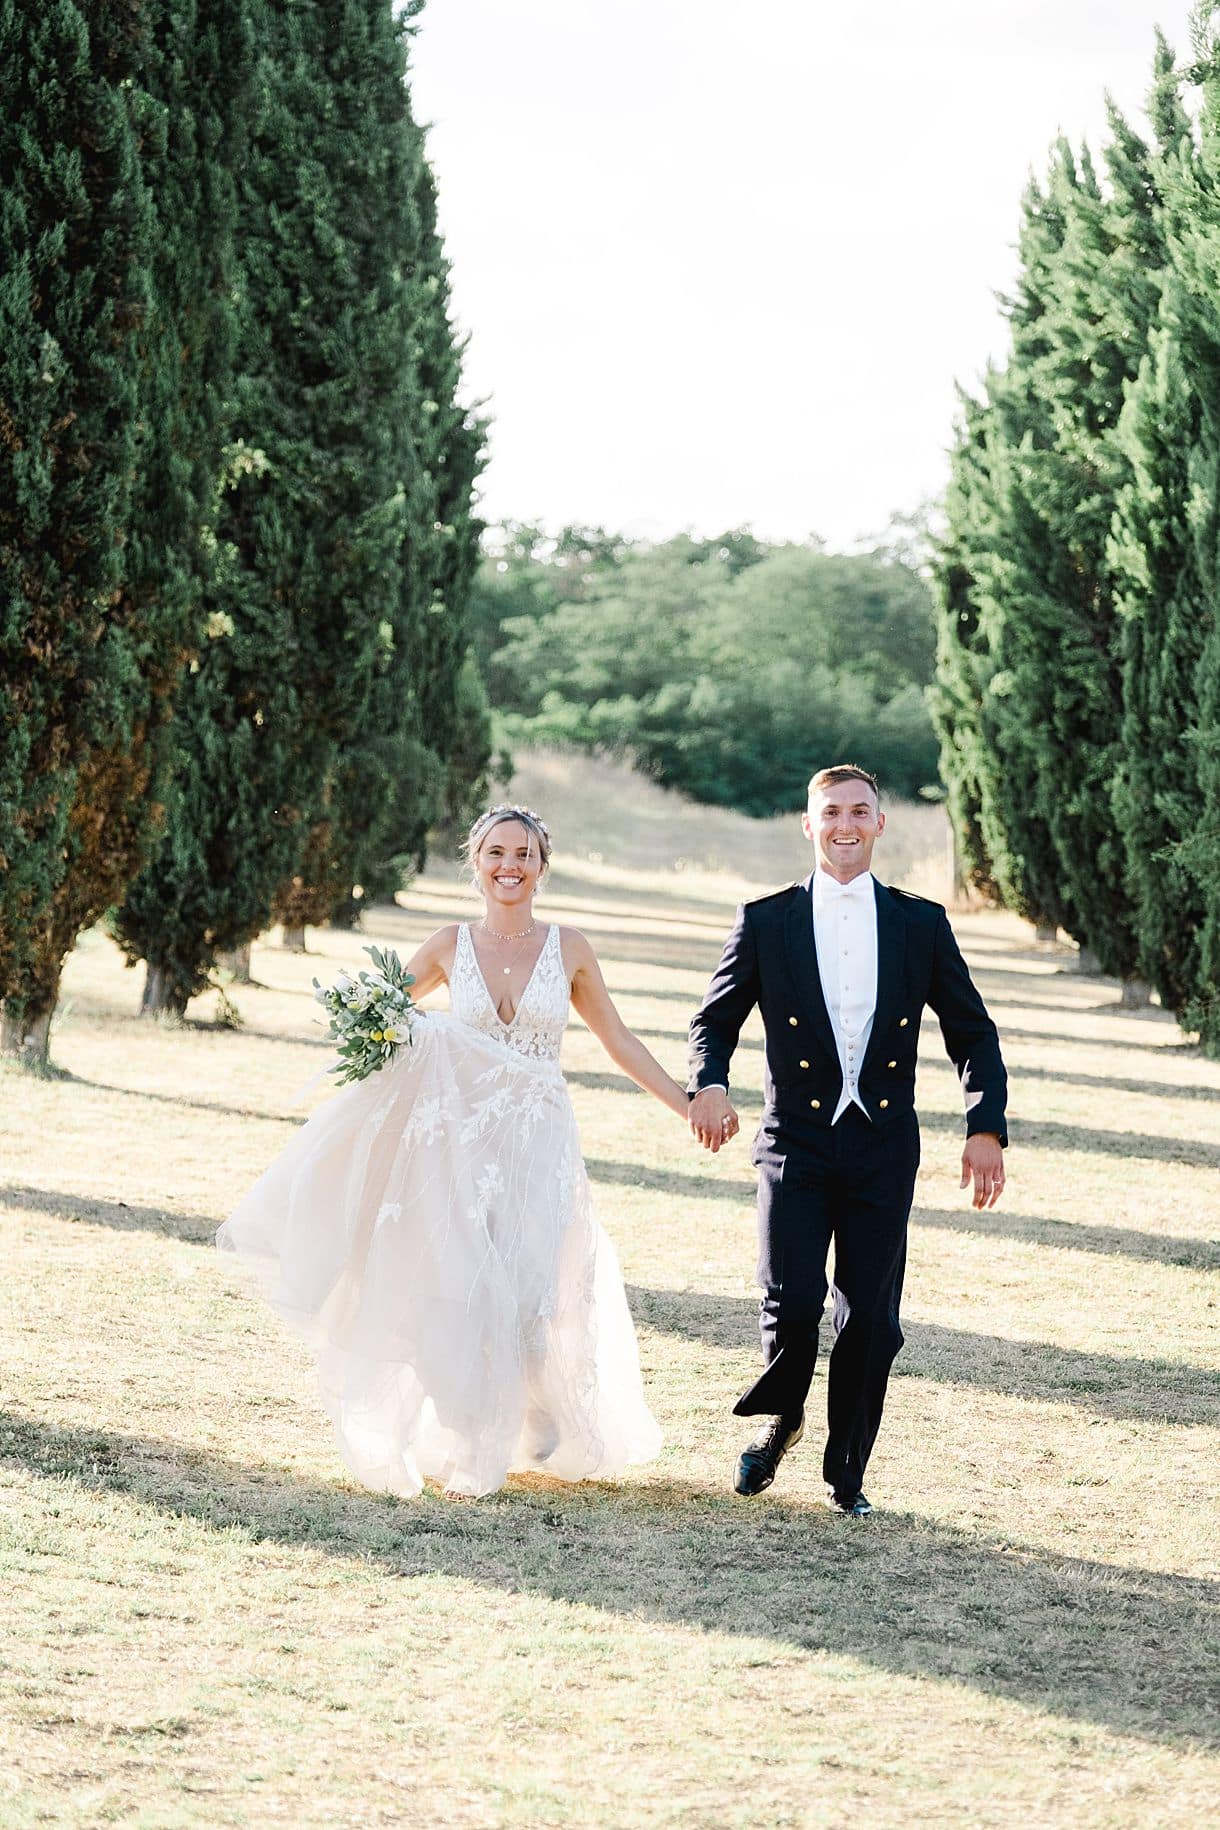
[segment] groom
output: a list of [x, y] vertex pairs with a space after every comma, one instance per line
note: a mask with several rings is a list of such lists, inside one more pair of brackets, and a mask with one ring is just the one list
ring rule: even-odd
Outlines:
[[821, 769], [810, 781], [803, 829], [816, 851], [810, 878], [742, 907], [706, 996], [690, 1026], [690, 1128], [714, 1152], [737, 1130], [728, 1092], [728, 1066], [745, 1019], [757, 1003], [765, 1029], [765, 1107], [752, 1158], [760, 1172], [758, 1199], [760, 1318], [764, 1371], [735, 1405], [735, 1414], [765, 1419], [736, 1464], [735, 1491], [751, 1497], [771, 1485], [781, 1458], [802, 1436], [827, 1285], [826, 1259], [833, 1238], [835, 1342], [828, 1367], [828, 1434], [823, 1463], [829, 1506], [856, 1518], [872, 1511], [861, 1487], [880, 1422], [890, 1367], [903, 1341], [899, 1320], [908, 1219], [920, 1156], [914, 1100], [917, 1043], [923, 1006], [933, 1008], [963, 1089], [967, 1116], [961, 1187], [972, 1183], [975, 1208], [994, 1206], [1004, 1185], [1006, 1077], [995, 1027], [970, 977], [941, 906], [880, 884], [870, 872], [873, 849], [886, 823], [875, 778], [852, 764]]

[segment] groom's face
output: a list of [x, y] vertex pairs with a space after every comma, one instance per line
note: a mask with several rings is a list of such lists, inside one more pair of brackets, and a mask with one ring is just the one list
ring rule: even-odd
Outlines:
[[802, 829], [815, 847], [819, 866], [840, 882], [847, 882], [870, 869], [874, 845], [884, 828], [886, 816], [880, 811], [873, 788], [862, 780], [854, 779], [843, 782], [827, 784], [811, 794]]

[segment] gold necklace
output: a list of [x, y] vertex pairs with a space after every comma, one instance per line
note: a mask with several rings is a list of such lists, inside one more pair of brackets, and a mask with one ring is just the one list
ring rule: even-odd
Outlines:
[[484, 919], [479, 924], [489, 936], [496, 940], [513, 941], [518, 941], [522, 943], [513, 954], [509, 964], [501, 968], [503, 976], [510, 976], [513, 967], [523, 951], [524, 942], [535, 930], [536, 922], [531, 922], [527, 929], [514, 934], [501, 935], [488, 927]]

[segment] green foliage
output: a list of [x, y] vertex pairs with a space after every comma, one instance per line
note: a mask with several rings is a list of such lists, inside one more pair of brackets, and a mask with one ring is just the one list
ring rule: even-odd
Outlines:
[[[959, 438], [951, 454], [944, 531], [937, 545], [934, 573], [938, 604], [937, 669], [928, 698], [939, 746], [940, 769], [965, 879], [986, 896], [1005, 897], [987, 845], [989, 831], [1001, 858], [1005, 858], [1002, 817], [997, 821], [1000, 782], [984, 727], [984, 711], [994, 668], [980, 612], [980, 596], [976, 575], [989, 548], [982, 537], [994, 500], [988, 454], [988, 407], [964, 394]], [[1018, 893], [1014, 884], [1007, 899], [1015, 901]]]
[[1105, 186], [1061, 143], [1046, 187], [1027, 198], [1010, 360], [963, 412], [938, 566], [939, 640], [935, 713], [950, 806], [972, 873], [1024, 913], [1059, 921], [1115, 971], [1140, 973], [1220, 1053], [1220, 643], [1214, 614], [1220, 580], [1220, 70], [1211, 4], [1198, 14], [1194, 78], [1202, 89], [1198, 129], [1192, 131], [1171, 52], [1158, 36], [1150, 105], [1151, 149], [1111, 110]]
[[409, 991], [415, 981], [393, 949], [367, 948], [374, 971], [359, 970], [355, 976], [342, 972], [333, 987], [323, 987], [317, 979], [312, 980], [315, 998], [328, 1015], [328, 1040], [334, 1045], [339, 1059], [330, 1069], [340, 1086], [358, 1082], [388, 1064], [400, 1047], [411, 1045], [415, 1007]]
[[1157, 159], [1112, 108], [1103, 187], [1088, 156], [1058, 143], [1045, 187], [1031, 185], [1023, 207], [1020, 285], [1008, 307], [1013, 337], [1007, 368], [988, 376], [984, 398], [967, 406], [954, 456], [948, 531], [939, 560], [939, 678], [935, 706], [951, 808], [969, 870], [1022, 914], [1066, 927], [1112, 971], [1129, 976], [1139, 964], [1140, 947], [1130, 891], [1127, 841], [1112, 791], [1124, 744], [1124, 660], [1110, 533], [1116, 499], [1130, 476], [1130, 456], [1118, 429], [1124, 396], [1139, 370], [1159, 301], [1165, 253]]
[[[286, 0], [251, 0], [258, 47], [258, 113], [240, 183], [240, 332], [227, 469], [217, 520], [217, 562], [203, 603], [205, 640], [179, 695], [175, 727], [177, 755], [162, 844], [119, 910], [115, 928], [128, 957], [149, 962], [151, 1001], [179, 1009], [205, 983], [218, 951], [236, 946], [266, 926], [278, 895], [297, 921], [342, 905], [369, 868], [419, 849], [427, 822], [444, 802], [447, 730], [433, 746], [422, 685], [429, 666], [462, 665], [437, 655], [423, 604], [455, 570], [435, 557], [440, 488], [433, 478], [455, 442], [424, 429], [453, 399], [431, 400], [424, 381], [425, 315], [444, 317], [444, 290], [421, 207], [423, 155], [404, 84], [404, 39], [388, 0], [336, 0], [306, 8]], [[456, 468], [472, 478], [473, 458]]]
[[1115, 817], [1126, 839], [1126, 871], [1139, 949], [1139, 970], [1170, 1009], [1181, 1011], [1192, 1002], [1201, 971], [1199, 944], [1207, 913], [1202, 889], [1185, 865], [1179, 842], [1197, 826], [1199, 756], [1185, 736], [1198, 726], [1198, 674], [1202, 648], [1213, 615], [1198, 572], [1190, 505], [1192, 464], [1199, 433], [1199, 404], [1186, 379], [1179, 342], [1171, 327], [1176, 280], [1170, 280], [1163, 319], [1124, 409], [1119, 431], [1132, 473], [1117, 500], [1111, 532], [1123, 671], [1123, 738], [1112, 787]]
[[6, 107], [0, 138], [6, 183], [0, 210], [0, 583], [5, 700], [0, 762], [0, 987], [10, 1027], [46, 1032], [64, 958], [79, 932], [120, 894], [148, 849], [167, 758], [166, 727], [174, 690], [196, 632], [219, 445], [217, 395], [231, 352], [232, 161], [238, 158], [246, 69], [240, 7], [226, 0], [202, 13], [191, 0], [143, 0], [122, 9], [67, 4], [31, 9], [2, 0], [0, 40]]
[[1186, 479], [1177, 486], [1186, 501], [1193, 548], [1179, 572], [1171, 602], [1172, 626], [1164, 635], [1176, 651], [1168, 660], [1181, 703], [1182, 723], [1163, 785], [1177, 789], [1183, 819], [1164, 834], [1174, 883], [1185, 873], [1189, 888], [1182, 900], [1198, 921], [1189, 938], [1181, 937], [1174, 951], [1186, 964], [1186, 1019], [1198, 1027], [1208, 1052], [1220, 1055], [1220, 634], [1216, 614], [1220, 580], [1220, 54], [1214, 5], [1199, 9], [1196, 47], [1202, 104], [1196, 143], [1187, 142], [1173, 173], [1170, 245], [1171, 273], [1166, 292], [1166, 319], [1191, 396], [1167, 423], [1189, 439]]
[[930, 598], [922, 579], [908, 565], [879, 554], [843, 558], [800, 546], [765, 547], [741, 530], [707, 542], [682, 536], [656, 547], [636, 546], [591, 530], [569, 529], [549, 544], [537, 528], [509, 528], [502, 550], [485, 562], [474, 596], [473, 628], [491, 699], [515, 741], [565, 744], [629, 755], [661, 781], [704, 801], [764, 816], [800, 804], [809, 775], [819, 763], [850, 755], [869, 762], [892, 792], [908, 795], [935, 781], [937, 752], [923, 693], [932, 673], [934, 632]]

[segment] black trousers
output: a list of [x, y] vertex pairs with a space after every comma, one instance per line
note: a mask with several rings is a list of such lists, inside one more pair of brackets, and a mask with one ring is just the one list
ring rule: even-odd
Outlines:
[[733, 1408], [737, 1415], [779, 1414], [796, 1417], [805, 1403], [816, 1363], [819, 1327], [828, 1289], [826, 1266], [831, 1239], [835, 1247], [834, 1294], [835, 1340], [828, 1371], [828, 1434], [823, 1465], [826, 1482], [841, 1494], [857, 1494], [880, 1425], [890, 1369], [903, 1341], [899, 1319], [908, 1223], [919, 1159], [919, 1127], [914, 1112], [878, 1128], [853, 1104], [833, 1127], [792, 1134], [766, 1120], [754, 1152], [760, 1175], [758, 1202], [760, 1317], [764, 1372]]

